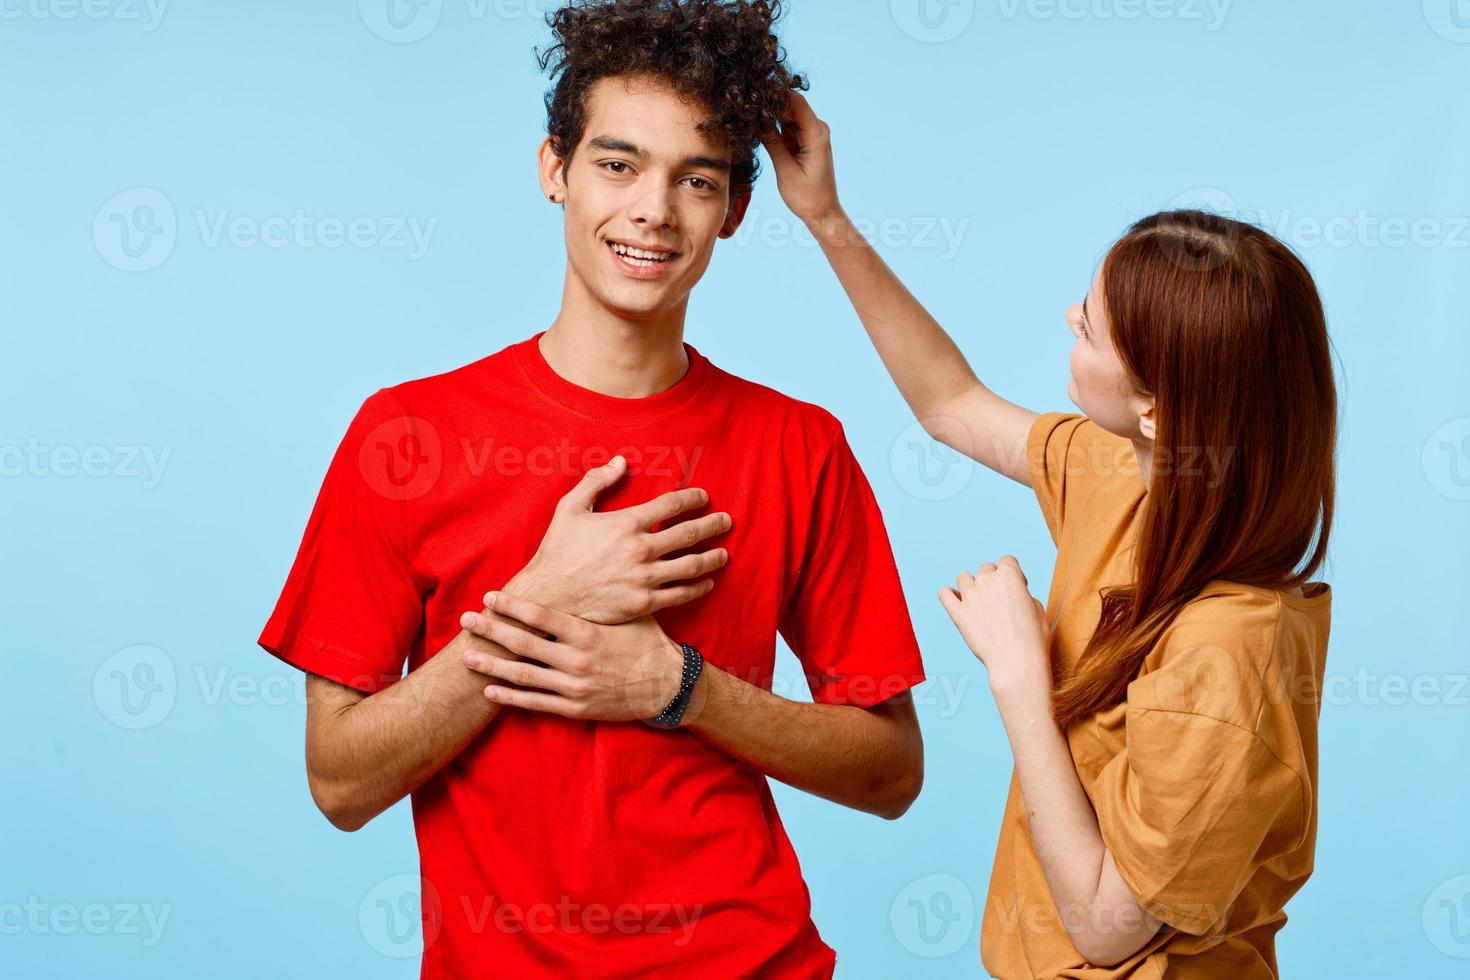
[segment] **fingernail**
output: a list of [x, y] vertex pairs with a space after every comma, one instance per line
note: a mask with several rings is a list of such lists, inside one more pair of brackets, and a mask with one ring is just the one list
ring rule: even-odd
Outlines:
[[614, 457], [609, 461], [609, 465], [615, 468], [620, 468], [625, 462], [624, 456], [619, 455]]
[[477, 624], [479, 617], [473, 612], [466, 611], [461, 617], [460, 621], [462, 628], [471, 629]]
[[491, 591], [485, 595], [485, 605], [488, 607], [493, 607], [498, 597], [498, 591]]

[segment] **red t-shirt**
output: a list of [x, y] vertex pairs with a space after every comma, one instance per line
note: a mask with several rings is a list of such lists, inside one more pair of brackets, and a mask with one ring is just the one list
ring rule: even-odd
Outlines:
[[[697, 647], [713, 665], [769, 690], [778, 630], [798, 657], [816, 701], [871, 706], [925, 679], [880, 510], [835, 418], [824, 410], [723, 372], [686, 344], [690, 369], [673, 387], [648, 398], [620, 399], [581, 388], [556, 375], [540, 353], [537, 336], [457, 370], [378, 391], [363, 404], [331, 462], [281, 597], [258, 643], [290, 664], [367, 692], [380, 690], [416, 668], [459, 633], [458, 617], [525, 566], [539, 544], [558, 500], [589, 470], [621, 452], [630, 471], [599, 505], [606, 510], [637, 504], [673, 488], [700, 485], [734, 522], [722, 543], [731, 554], [709, 596], [657, 615], [668, 635]], [[661, 731], [637, 722], [591, 722], [509, 708], [411, 797], [424, 885], [424, 978], [616, 975], [830, 977], [836, 958], [811, 921], [809, 894], [764, 776], [687, 730]]]

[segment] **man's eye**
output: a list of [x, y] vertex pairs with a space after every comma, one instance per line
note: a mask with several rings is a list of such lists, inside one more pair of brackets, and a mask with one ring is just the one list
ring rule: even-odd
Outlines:
[[619, 161], [608, 161], [603, 166], [615, 174], [622, 174], [627, 172], [629, 168], [626, 163]]
[[690, 186], [697, 190], [703, 190], [712, 188], [712, 184], [702, 178], [697, 177], [689, 178]]

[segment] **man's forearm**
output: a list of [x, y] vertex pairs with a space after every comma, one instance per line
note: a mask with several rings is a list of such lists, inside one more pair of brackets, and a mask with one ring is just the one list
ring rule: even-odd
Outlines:
[[[502, 708], [484, 697], [485, 678], [464, 665], [462, 657], [467, 648], [512, 661], [519, 658], [497, 645], [464, 630], [400, 682], [366, 697], [317, 679], [310, 686], [317, 703], [311, 715], [320, 715], [308, 732], [307, 763], [313, 796], [334, 825], [347, 831], [359, 828], [433, 777], [487, 727]], [[541, 590], [524, 575], [519, 575], [506, 587], [533, 594]]]
[[771, 693], [706, 663], [685, 716], [683, 725], [737, 759], [785, 783], [838, 803], [893, 820], [905, 812], [918, 793], [922, 782], [923, 752], [911, 700], [906, 693], [869, 709], [852, 706], [796, 702]]

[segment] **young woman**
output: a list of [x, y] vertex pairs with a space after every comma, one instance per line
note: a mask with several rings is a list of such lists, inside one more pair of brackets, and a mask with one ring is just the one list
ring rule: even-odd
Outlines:
[[932, 436], [1032, 489], [1059, 551], [1046, 607], [1033, 600], [1019, 565], [1009, 555], [961, 576], [939, 598], [973, 652], [983, 663], [1016, 760], [984, 914], [980, 952], [987, 971], [999, 977], [1275, 977], [1274, 935], [1285, 922], [1284, 905], [1312, 873], [1316, 825], [1317, 726], [1331, 602], [1330, 586], [1310, 581], [1324, 561], [1333, 514], [1336, 399], [1328, 336], [1315, 285], [1301, 262], [1281, 243], [1255, 227], [1194, 211], [1145, 217], [1113, 245], [1083, 302], [1065, 313], [1074, 335], [1069, 396], [1084, 414], [1036, 414], [1002, 399], [980, 382], [954, 343], [854, 230], [838, 202], [828, 129], [797, 94], [789, 122], [766, 139], [785, 202], [812, 228], [895, 383]]

